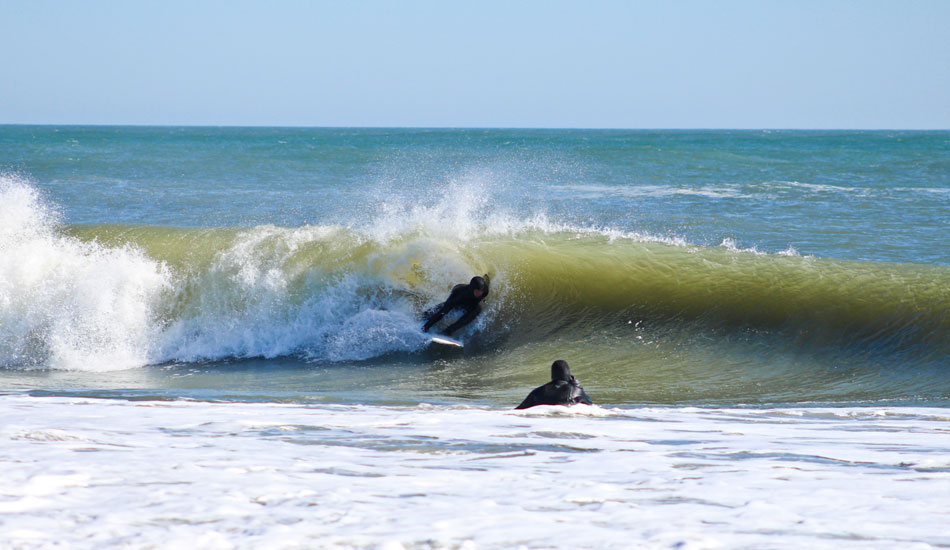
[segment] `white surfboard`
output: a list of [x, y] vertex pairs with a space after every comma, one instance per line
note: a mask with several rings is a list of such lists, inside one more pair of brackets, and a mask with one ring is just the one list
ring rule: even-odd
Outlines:
[[437, 336], [439, 337], [432, 337], [425, 343], [429, 346], [449, 347], [462, 348], [465, 346], [460, 342], [447, 337]]

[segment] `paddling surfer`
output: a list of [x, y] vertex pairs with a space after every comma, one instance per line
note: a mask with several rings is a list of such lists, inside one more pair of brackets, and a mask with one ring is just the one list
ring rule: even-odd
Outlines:
[[468, 284], [460, 284], [453, 287], [448, 298], [443, 303], [428, 311], [424, 315], [426, 322], [422, 330], [426, 332], [449, 312], [455, 309], [461, 309], [466, 311], [459, 319], [442, 331], [443, 335], [449, 336], [456, 331], [470, 323], [482, 310], [480, 303], [489, 293], [489, 282], [487, 275], [483, 277], [474, 276]]
[[539, 405], [569, 405], [580, 404], [593, 405], [592, 401], [578, 382], [575, 377], [571, 375], [568, 363], [563, 360], [556, 360], [551, 367], [551, 381], [533, 390], [516, 409], [524, 409]]

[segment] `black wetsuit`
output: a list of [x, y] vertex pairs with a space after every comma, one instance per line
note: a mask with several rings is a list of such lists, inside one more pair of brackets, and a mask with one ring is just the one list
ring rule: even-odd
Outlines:
[[[447, 300], [426, 313], [425, 317], [427, 321], [422, 330], [426, 332], [447, 313], [458, 308], [465, 310], [465, 314], [444, 330], [442, 334], [449, 335], [468, 324], [482, 311], [480, 303], [488, 294], [488, 283], [481, 277], [474, 277], [469, 284], [460, 284], [453, 287]], [[476, 297], [472, 291], [479, 288], [483, 293], [481, 297]]]
[[569, 367], [566, 361], [558, 360], [552, 366], [552, 381], [545, 384], [533, 390], [516, 409], [524, 409], [539, 405], [567, 405], [582, 404], [593, 405], [592, 401], [578, 382], [575, 377], [570, 374]]

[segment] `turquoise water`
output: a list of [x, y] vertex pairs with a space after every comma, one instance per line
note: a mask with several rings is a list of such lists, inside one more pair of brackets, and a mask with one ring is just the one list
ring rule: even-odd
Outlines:
[[[0, 132], [5, 263], [0, 314], [0, 360], [8, 389], [38, 391], [344, 402], [468, 402], [504, 407], [543, 380], [546, 367], [556, 357], [569, 360], [590, 394], [609, 404], [668, 403], [946, 402], [950, 394], [947, 357], [950, 322], [950, 132], [475, 130], [2, 126]], [[439, 355], [424, 350], [416, 319], [421, 309], [438, 302], [453, 284], [487, 271], [495, 286], [486, 314], [463, 334], [465, 353]]]

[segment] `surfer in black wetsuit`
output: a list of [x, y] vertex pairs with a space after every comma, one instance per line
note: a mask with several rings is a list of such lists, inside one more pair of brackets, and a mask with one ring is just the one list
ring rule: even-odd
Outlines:
[[578, 403], [592, 405], [592, 401], [587, 395], [574, 376], [571, 375], [568, 363], [563, 360], [556, 360], [551, 367], [551, 381], [533, 390], [516, 409], [524, 409], [539, 405], [573, 405]]
[[489, 293], [489, 283], [486, 277], [474, 276], [468, 284], [460, 284], [453, 287], [446, 301], [425, 313], [426, 322], [422, 329], [425, 333], [444, 316], [453, 309], [462, 309], [466, 312], [456, 321], [441, 333], [448, 336], [471, 322], [482, 310], [480, 303]]

